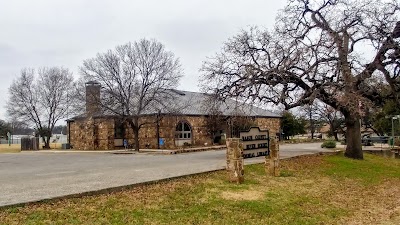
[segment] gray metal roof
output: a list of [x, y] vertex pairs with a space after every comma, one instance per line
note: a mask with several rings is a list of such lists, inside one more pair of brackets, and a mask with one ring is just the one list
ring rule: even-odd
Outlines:
[[[281, 117], [281, 116], [268, 110], [263, 109], [249, 104], [239, 102], [232, 99], [227, 99], [224, 101], [220, 101], [216, 102], [212, 99], [211, 95], [203, 93], [186, 91], [176, 90], [172, 90], [174, 93], [174, 98], [173, 102], [178, 105], [177, 110], [180, 114], [187, 115], [210, 115], [210, 109], [209, 105], [214, 105], [217, 110], [223, 115], [229, 116], [230, 115], [242, 115], [246, 116], [267, 117]], [[162, 111], [162, 113], [168, 113], [163, 111]]]
[[[149, 108], [144, 112], [140, 114], [145, 115], [154, 115], [159, 113], [163, 114], [182, 115], [207, 115], [214, 114], [211, 112], [217, 112], [226, 116], [243, 116], [266, 117], [280, 118], [280, 115], [264, 109], [248, 104], [239, 102], [232, 99], [227, 99], [224, 101], [215, 100], [211, 95], [203, 93], [170, 89], [169, 97], [164, 99], [162, 104], [154, 103], [156, 104]], [[113, 116], [111, 113], [99, 112], [92, 116], [96, 117]], [[69, 119], [70, 120], [86, 118], [87, 114], [85, 113]], [[214, 109], [214, 111], [210, 111], [210, 107]]]

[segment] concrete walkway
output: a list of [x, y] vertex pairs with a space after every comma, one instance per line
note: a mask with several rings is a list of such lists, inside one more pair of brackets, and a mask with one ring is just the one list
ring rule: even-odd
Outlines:
[[[65, 197], [121, 189], [127, 186], [138, 185], [145, 182], [154, 182], [160, 180], [206, 172], [224, 169], [226, 165], [225, 150], [213, 150], [190, 153], [165, 155], [153, 153], [111, 154], [116, 152], [69, 152], [49, 151], [11, 153], [0, 154], [0, 206], [7, 206], [49, 199]], [[308, 154], [314, 154], [320, 152], [332, 152], [332, 150], [320, 149], [320, 142], [310, 144], [286, 144], [281, 146], [280, 157], [285, 158]], [[245, 164], [263, 163], [264, 157], [245, 159]]]

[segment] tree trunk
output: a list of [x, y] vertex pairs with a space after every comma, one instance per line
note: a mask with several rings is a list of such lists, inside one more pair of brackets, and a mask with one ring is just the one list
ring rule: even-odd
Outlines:
[[45, 148], [50, 149], [50, 138], [52, 137], [46, 137], [46, 139]]
[[315, 131], [314, 126], [314, 122], [312, 116], [312, 109], [310, 105], [309, 117], [310, 125], [311, 139], [314, 139], [314, 133]]
[[132, 129], [132, 130], [134, 134], [134, 145], [135, 151], [138, 151], [139, 153], [139, 134], [140, 126], [138, 125], [139, 119], [135, 117], [136, 118], [128, 118], [127, 121]]
[[136, 127], [134, 130], [134, 135], [135, 147], [135, 151], [138, 151], [139, 153], [139, 128]]
[[363, 159], [363, 154], [362, 147], [361, 143], [360, 122], [359, 118], [354, 116], [349, 115], [345, 115], [346, 133], [346, 139], [347, 145], [346, 150], [344, 155], [347, 157], [355, 159]]
[[333, 131], [333, 134], [335, 141], [339, 141], [338, 134], [336, 131]]
[[334, 141], [339, 141], [338, 134], [336, 127], [335, 128], [333, 123], [330, 123], [330, 129], [329, 134], [336, 140]]
[[49, 140], [50, 142], [49, 138], [48, 138], [44, 136], [42, 136], [42, 140], [44, 144], [43, 148], [46, 149], [50, 149]]
[[133, 127], [134, 135], [135, 147], [135, 151], [138, 151], [139, 153], [139, 132], [140, 128], [139, 124], [139, 120], [136, 116], [134, 119], [134, 122], [135, 126]]

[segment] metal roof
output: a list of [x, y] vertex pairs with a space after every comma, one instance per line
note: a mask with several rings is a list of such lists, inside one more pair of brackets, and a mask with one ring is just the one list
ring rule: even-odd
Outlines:
[[[269, 117], [280, 118], [280, 115], [270, 111], [249, 104], [236, 101], [232, 99], [227, 99], [224, 101], [218, 101], [213, 99], [210, 94], [195, 92], [170, 89], [170, 96], [162, 101], [164, 106], [157, 104], [143, 112], [142, 115], [154, 115], [159, 113], [163, 114], [182, 115], [196, 116], [212, 114], [210, 110], [211, 105], [213, 105], [215, 111], [225, 116], [241, 116], [264, 117]], [[97, 117], [113, 116], [111, 114], [99, 112], [92, 116]], [[68, 119], [70, 120], [86, 118], [86, 113]]]
[[[177, 90], [172, 90], [175, 94], [173, 102], [177, 104], [179, 113], [185, 115], [210, 115], [209, 107], [207, 107], [208, 104], [219, 105], [215, 108], [223, 115], [229, 116], [230, 115], [242, 115], [246, 116], [267, 117], [275, 117], [280, 118], [281, 116], [268, 110], [263, 109], [249, 104], [236, 101], [232, 99], [227, 99], [224, 101], [213, 102], [211, 95], [203, 93], [187, 91]], [[167, 113], [169, 112], [163, 111], [161, 113]]]

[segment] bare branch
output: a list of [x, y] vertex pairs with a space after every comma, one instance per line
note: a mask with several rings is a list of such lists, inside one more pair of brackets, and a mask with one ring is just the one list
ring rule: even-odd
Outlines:
[[49, 141], [54, 127], [57, 122], [63, 119], [66, 119], [72, 95], [73, 78], [71, 73], [67, 69], [55, 67], [49, 68], [42, 68], [37, 71], [30, 69], [23, 69], [21, 72], [21, 76], [16, 79], [9, 88], [10, 98], [7, 108], [8, 114], [14, 118], [33, 124], [43, 139], [46, 147], [49, 148]]
[[[149, 40], [143, 39], [137, 42], [124, 44], [106, 52], [97, 54], [95, 58], [89, 59], [84, 61], [83, 65], [80, 69], [84, 81], [94, 81], [99, 82], [102, 88], [101, 93], [101, 98], [98, 102], [103, 110], [103, 113], [117, 116], [128, 122], [134, 131], [137, 139], [139, 129], [145, 124], [139, 118], [152, 112], [165, 111], [170, 111], [174, 108], [175, 104], [169, 104], [174, 95], [169, 89], [176, 88], [182, 75], [179, 60], [175, 57], [173, 53], [165, 50], [164, 45], [154, 40]], [[137, 150], [139, 147], [138, 138], [135, 142]]]

